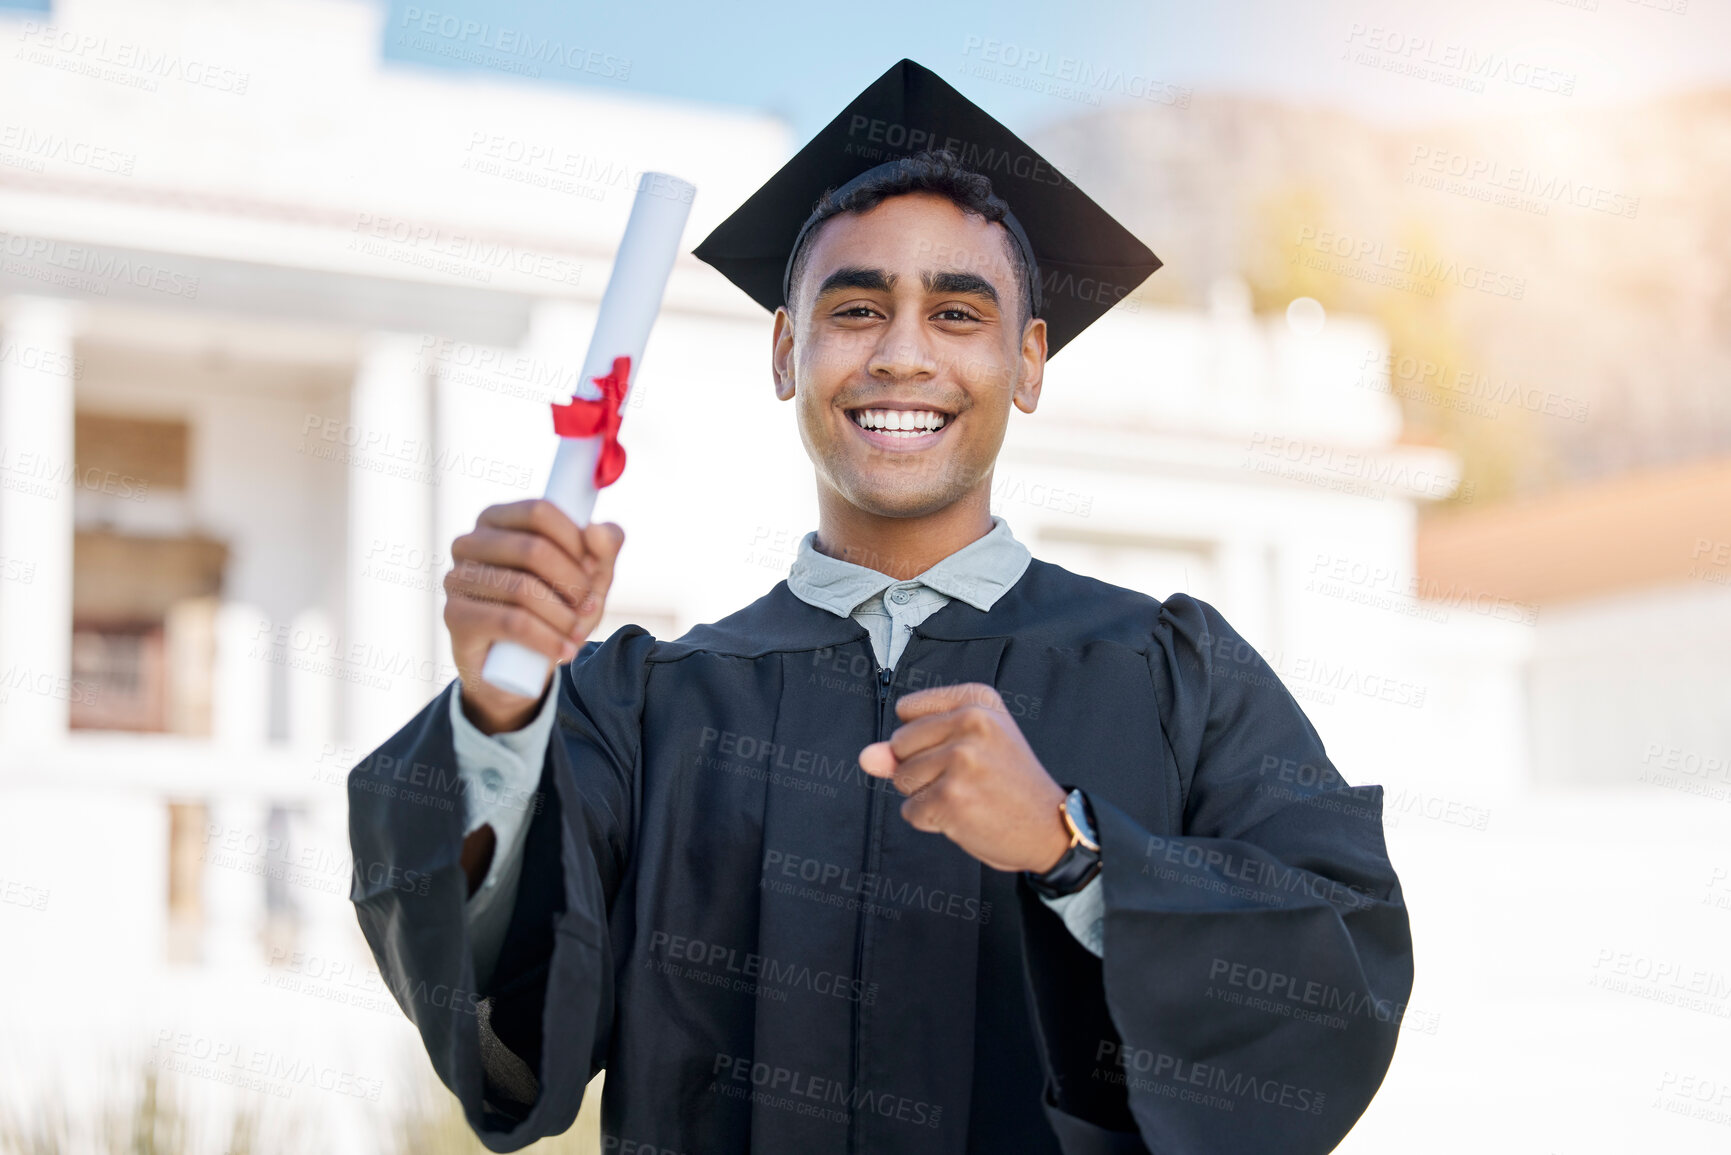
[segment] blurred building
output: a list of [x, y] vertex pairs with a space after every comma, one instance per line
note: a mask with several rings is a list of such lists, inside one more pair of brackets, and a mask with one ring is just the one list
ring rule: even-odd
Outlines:
[[1548, 786], [1653, 784], [1695, 797], [1704, 805], [1731, 799], [1731, 611], [1731, 465], [1719, 462], [1637, 472], [1501, 507], [1430, 520], [1419, 535], [1419, 571], [1439, 589], [1466, 589], [1535, 607], [1536, 629], [1526, 677], [1532, 778]]
[[[663, 168], [696, 182], [687, 249], [785, 159], [795, 142], [761, 115], [521, 84], [504, 74], [429, 74], [377, 58], [385, 27], [373, 5], [332, 1], [215, 9], [168, 3], [57, 4], [53, 19], [0, 18], [0, 878], [32, 901], [0, 906], [8, 949], [0, 973], [41, 995], [10, 1010], [6, 1058], [45, 1078], [80, 1055], [142, 1047], [220, 1084], [220, 1059], [266, 1047], [380, 1089], [388, 1102], [415, 1039], [371, 968], [348, 902], [344, 781], [348, 769], [452, 678], [440, 588], [452, 542], [487, 504], [540, 494], [553, 443], [547, 405], [568, 396], [639, 174]], [[1016, 417], [994, 482], [994, 505], [1039, 557], [1162, 597], [1182, 589], [1216, 603], [1269, 660], [1320, 729], [1348, 780], [1385, 783], [1392, 823], [1482, 829], [1489, 803], [1520, 782], [1527, 605], [1441, 606], [1420, 598], [1414, 546], [1418, 510], [1459, 483], [1452, 459], [1434, 448], [1404, 444], [1375, 327], [1350, 318], [1256, 316], [1234, 282], [1219, 282], [1207, 310], [1168, 310], [1132, 298], [1078, 341], [1051, 367], [1039, 413]], [[816, 521], [809, 466], [768, 378], [768, 318], [689, 256], [676, 267], [622, 434], [631, 467], [597, 512], [629, 529], [607, 626], [635, 620], [663, 637], [725, 613], [769, 589]], [[300, 1092], [292, 1075], [276, 1079], [312, 1106], [366, 1109], [379, 1092]]]

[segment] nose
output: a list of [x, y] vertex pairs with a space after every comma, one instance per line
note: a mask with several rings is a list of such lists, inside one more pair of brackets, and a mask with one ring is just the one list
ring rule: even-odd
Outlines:
[[868, 361], [867, 369], [873, 378], [883, 381], [929, 380], [937, 374], [938, 360], [927, 338], [923, 322], [917, 311], [899, 310], [891, 323], [883, 329]]

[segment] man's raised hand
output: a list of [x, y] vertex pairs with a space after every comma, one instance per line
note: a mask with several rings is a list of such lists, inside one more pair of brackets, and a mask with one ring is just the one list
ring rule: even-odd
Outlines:
[[902, 697], [895, 705], [901, 724], [888, 740], [864, 746], [858, 759], [866, 773], [889, 780], [905, 796], [901, 816], [918, 829], [944, 834], [975, 858], [994, 869], [1044, 872], [1056, 865], [1070, 842], [1057, 808], [1065, 793], [1040, 764], [994, 688], [979, 682], [925, 689]]
[[486, 507], [472, 531], [454, 539], [451, 552], [453, 567], [443, 580], [446, 596], [444, 619], [452, 638], [453, 658], [461, 679], [465, 713], [485, 734], [517, 729], [532, 716], [539, 702], [484, 683], [480, 670], [492, 644], [507, 639], [541, 653], [553, 664], [571, 661], [601, 619], [624, 532], [616, 523], [597, 523], [581, 529], [550, 501], [538, 498]]

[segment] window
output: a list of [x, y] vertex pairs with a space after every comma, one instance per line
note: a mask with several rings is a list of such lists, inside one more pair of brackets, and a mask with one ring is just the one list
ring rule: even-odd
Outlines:
[[189, 479], [191, 426], [182, 420], [82, 412], [75, 415], [77, 478], [73, 569], [72, 728], [208, 734], [215, 653], [215, 617], [228, 553], [225, 544], [193, 533], [185, 499]]
[[208, 734], [215, 655], [215, 621], [227, 550], [222, 543], [199, 537], [158, 538], [85, 530], [74, 535], [73, 676], [78, 693], [72, 696], [70, 725], [75, 728]]
[[75, 621], [72, 642], [72, 683], [75, 691], [70, 697], [70, 725], [76, 729], [115, 729], [133, 731], [161, 731], [166, 729], [166, 672], [164, 660], [164, 631], [160, 622], [128, 621], [97, 623]]

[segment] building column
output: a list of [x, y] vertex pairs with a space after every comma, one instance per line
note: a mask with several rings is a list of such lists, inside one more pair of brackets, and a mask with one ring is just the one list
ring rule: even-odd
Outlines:
[[348, 455], [348, 526], [345, 565], [347, 604], [338, 660], [344, 687], [344, 736], [357, 750], [368, 751], [405, 724], [446, 683], [451, 659], [434, 653], [431, 625], [434, 592], [417, 576], [414, 559], [425, 559], [431, 550], [433, 491], [445, 478], [444, 464], [432, 444], [429, 382], [420, 336], [377, 332], [366, 339], [351, 392], [349, 418], [341, 441]]
[[266, 874], [285, 867], [280, 845], [272, 843], [268, 804], [255, 796], [222, 794], [207, 800], [207, 824], [203, 842], [201, 963], [210, 968], [228, 970], [254, 967], [264, 956], [263, 930], [266, 912]]
[[[299, 667], [290, 667], [287, 672], [287, 736], [290, 747], [305, 756], [315, 757], [337, 739], [338, 683], [318, 671]], [[290, 625], [292, 635], [320, 637], [336, 636], [337, 631], [329, 614], [321, 607], [309, 607], [296, 614]]]
[[273, 635], [269, 615], [257, 604], [225, 600], [217, 609], [215, 624], [215, 664], [213, 674], [211, 735], [219, 744], [256, 749], [268, 743], [270, 735], [270, 661], [285, 660], [296, 652], [286, 640]]
[[74, 305], [54, 299], [21, 297], [0, 303], [0, 740], [13, 747], [51, 744], [63, 740], [68, 729], [70, 695], [81, 691], [71, 684], [71, 645], [75, 468], [74, 459]]
[[1275, 617], [1272, 547], [1253, 537], [1231, 536], [1221, 542], [1217, 554], [1217, 596], [1221, 606], [1236, 630], [1273, 664], [1283, 642], [1273, 629]]

